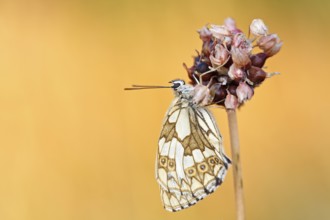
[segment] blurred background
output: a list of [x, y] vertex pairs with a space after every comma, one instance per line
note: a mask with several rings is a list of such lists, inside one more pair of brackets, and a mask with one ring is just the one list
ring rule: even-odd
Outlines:
[[[232, 174], [230, 170], [222, 187], [197, 205], [179, 213], [169, 213], [163, 210], [160, 199], [158, 186], [154, 178], [154, 163], [158, 138], [164, 114], [173, 97], [171, 90], [157, 90], [124, 92], [123, 88], [134, 84], [167, 85], [168, 81], [175, 78], [187, 78], [182, 62], [192, 65], [192, 55], [202, 46], [196, 31], [207, 23], [222, 24], [224, 19], [229, 16], [235, 18], [239, 28], [246, 32], [253, 18], [262, 18], [271, 32], [277, 33], [284, 42], [282, 51], [266, 63], [268, 72], [279, 71], [280, 75], [265, 81], [255, 92], [255, 96], [238, 113], [244, 180], [247, 219], [289, 220], [296, 219], [330, 219], [330, 137], [330, 110], [329, 73], [330, 2], [325, 0], [304, 1], [263, 1], [259, 0], [243, 1], [181, 1], [85, 0], [59, 1], [37, 0], [2, 0], [0, 6], [0, 220], [87, 220], [204, 219], [235, 220], [235, 209]], [[224, 137], [226, 152], [230, 156], [229, 137], [226, 113], [223, 109], [214, 108], [213, 112]]]

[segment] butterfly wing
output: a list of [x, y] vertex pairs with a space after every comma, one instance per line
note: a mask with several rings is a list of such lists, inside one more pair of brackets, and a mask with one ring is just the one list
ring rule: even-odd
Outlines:
[[222, 138], [211, 113], [204, 107], [193, 106], [188, 100], [176, 98], [172, 103], [165, 117], [163, 124], [163, 128], [160, 135], [156, 164], [156, 178], [160, 186], [161, 192], [161, 196], [165, 209], [169, 211], [178, 211], [188, 207], [196, 203], [214, 191], [222, 182], [226, 173], [230, 160], [225, 156], [222, 146]]

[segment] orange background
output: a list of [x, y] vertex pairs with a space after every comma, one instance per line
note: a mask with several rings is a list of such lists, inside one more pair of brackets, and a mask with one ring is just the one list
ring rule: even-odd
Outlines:
[[[228, 15], [235, 18], [239, 27], [246, 32], [252, 18], [262, 18], [272, 32], [276, 32], [284, 42], [282, 51], [267, 62], [267, 72], [278, 71], [282, 74], [266, 81], [256, 92], [254, 97], [238, 113], [246, 203], [247, 219], [287, 220], [298, 219], [330, 219], [330, 120], [329, 113], [330, 101], [329, 82], [330, 78], [329, 45], [330, 2], [325, 0], [305, 1], [142, 1], [125, 0], [121, 1], [84, 0], [75, 1], [10, 0], [0, 1], [0, 220], [92, 220], [207, 219], [235, 220], [233, 185], [231, 169], [222, 186], [213, 194], [195, 206], [178, 213], [166, 213], [162, 207], [157, 184], [154, 178], [154, 162], [158, 138], [164, 114], [173, 96], [170, 90], [124, 92], [123, 88], [135, 83], [140, 84], [166, 85], [169, 80], [176, 78], [187, 78], [182, 62], [191, 65], [195, 49], [200, 49], [201, 43], [195, 31], [207, 23], [221, 24]], [[230, 155], [228, 126], [225, 110], [214, 108], [213, 110], [225, 140], [226, 151]]]

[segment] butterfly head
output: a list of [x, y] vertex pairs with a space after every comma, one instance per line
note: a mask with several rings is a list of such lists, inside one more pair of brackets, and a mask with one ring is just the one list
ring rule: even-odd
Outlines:
[[176, 79], [169, 82], [170, 83], [174, 84], [171, 87], [174, 91], [176, 95], [181, 95], [185, 96], [191, 94], [192, 89], [193, 87], [189, 85], [186, 85], [184, 80], [178, 79]]
[[174, 84], [170, 87], [172, 88], [176, 91], [178, 91], [180, 88], [181, 87], [185, 85], [185, 81], [180, 79], [174, 79], [176, 80], [172, 80], [168, 83], [170, 83]]

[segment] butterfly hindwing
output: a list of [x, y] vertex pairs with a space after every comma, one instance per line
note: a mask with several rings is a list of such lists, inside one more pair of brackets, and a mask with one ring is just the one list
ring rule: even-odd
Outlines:
[[161, 196], [165, 209], [169, 211], [179, 211], [192, 205], [214, 191], [223, 181], [230, 160], [225, 156], [222, 146], [222, 138], [211, 113], [204, 107], [193, 105], [190, 101], [176, 97], [172, 103], [167, 113], [163, 122], [163, 128], [160, 136], [156, 164], [156, 177], [161, 189]]

